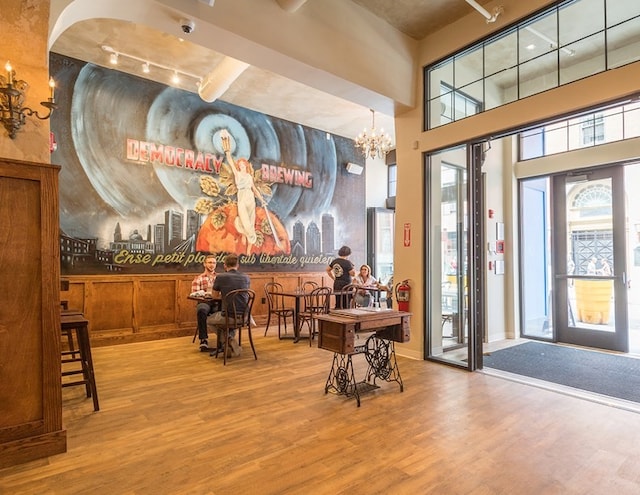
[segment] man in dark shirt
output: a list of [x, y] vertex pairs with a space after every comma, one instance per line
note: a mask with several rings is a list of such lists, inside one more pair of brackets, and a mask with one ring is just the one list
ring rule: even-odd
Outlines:
[[[230, 254], [225, 257], [224, 264], [224, 268], [225, 272], [217, 275], [213, 285], [213, 290], [220, 291], [224, 306], [225, 299], [228, 293], [234, 290], [250, 288], [250, 279], [247, 275], [238, 271], [239, 263], [238, 255]], [[216, 329], [218, 351], [224, 350], [224, 344], [222, 340], [223, 331], [225, 323], [225, 309], [223, 305], [222, 311], [216, 312], [209, 316], [207, 322]], [[229, 345], [233, 357], [240, 355], [241, 350], [238, 342], [235, 336], [235, 330], [231, 330], [229, 337]], [[241, 304], [237, 304], [237, 310], [244, 310]]]

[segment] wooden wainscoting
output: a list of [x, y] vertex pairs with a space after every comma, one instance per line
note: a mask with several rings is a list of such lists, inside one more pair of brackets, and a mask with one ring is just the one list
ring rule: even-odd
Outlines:
[[[183, 274], [151, 275], [113, 275], [65, 276], [64, 280], [69, 282], [69, 290], [63, 293], [69, 309], [79, 310], [90, 320], [91, 345], [98, 346], [154, 340], [190, 335], [194, 334], [196, 323], [194, 301], [187, 299], [191, 289], [191, 283], [197, 273]], [[264, 293], [264, 285], [268, 282], [278, 281], [287, 290], [293, 290], [309, 279], [321, 285], [333, 285], [326, 272], [284, 273], [247, 272], [251, 279], [251, 287], [256, 293], [253, 314], [258, 324], [265, 324], [267, 315], [267, 305]]]

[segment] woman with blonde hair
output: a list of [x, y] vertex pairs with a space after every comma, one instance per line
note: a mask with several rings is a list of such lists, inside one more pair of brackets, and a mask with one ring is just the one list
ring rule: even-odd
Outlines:
[[[361, 287], [371, 287], [378, 288], [379, 284], [377, 279], [371, 275], [371, 268], [366, 264], [362, 264], [360, 269], [354, 280], [354, 285]], [[371, 306], [373, 299], [371, 292], [365, 289], [359, 289], [356, 293], [355, 298], [356, 306], [365, 307]]]

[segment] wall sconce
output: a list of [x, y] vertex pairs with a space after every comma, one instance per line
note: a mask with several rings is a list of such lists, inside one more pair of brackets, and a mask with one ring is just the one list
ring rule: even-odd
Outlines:
[[47, 115], [42, 116], [36, 111], [24, 106], [25, 93], [30, 86], [23, 80], [16, 80], [16, 74], [8, 60], [5, 66], [7, 77], [0, 75], [0, 120], [4, 126], [8, 133], [10, 138], [14, 139], [18, 130], [25, 124], [27, 116], [34, 116], [41, 120], [49, 119], [53, 111], [57, 107], [54, 96], [55, 83], [52, 77], [49, 81], [50, 95], [47, 101], [41, 102], [41, 105], [49, 110]]

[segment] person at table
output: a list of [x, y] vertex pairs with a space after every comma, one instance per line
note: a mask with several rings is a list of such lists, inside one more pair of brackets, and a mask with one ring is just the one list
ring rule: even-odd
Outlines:
[[[365, 287], [378, 288], [379, 284], [377, 279], [371, 275], [371, 269], [366, 263], [360, 266], [359, 272], [356, 276], [353, 283], [360, 287]], [[368, 307], [372, 305], [373, 299], [372, 294], [370, 291], [363, 289], [358, 289], [355, 296], [356, 305], [360, 307]]]
[[[217, 264], [216, 255], [208, 254], [203, 261], [204, 271], [193, 279], [191, 286], [191, 295], [204, 297], [211, 296], [216, 275], [215, 270]], [[213, 313], [215, 307], [213, 301], [200, 301], [196, 306], [198, 334], [200, 342], [200, 348], [201, 352], [209, 351], [208, 342], [207, 317]]]
[[381, 291], [386, 291], [386, 304], [388, 309], [392, 309], [393, 293], [393, 273], [388, 280], [387, 284], [378, 283], [378, 289], [383, 290]]
[[[333, 287], [334, 291], [340, 291], [346, 286], [352, 283], [352, 278], [356, 275], [353, 263], [348, 259], [351, 254], [351, 249], [347, 246], [342, 246], [338, 252], [338, 257], [332, 260], [327, 267], [326, 270], [329, 276], [334, 280]], [[348, 307], [348, 302], [346, 296], [342, 295], [336, 295], [335, 309], [339, 309]]]
[[[250, 288], [250, 280], [249, 276], [239, 271], [239, 257], [235, 254], [230, 254], [225, 257], [224, 264], [224, 272], [217, 275], [213, 285], [213, 290], [221, 293], [223, 304], [222, 310], [214, 313], [208, 318], [208, 323], [216, 329], [218, 351], [222, 351], [224, 347], [222, 340], [226, 318], [225, 313], [224, 302], [228, 293], [234, 290]], [[231, 350], [231, 356], [240, 356], [241, 350], [238, 341], [235, 335], [235, 330], [231, 330], [229, 334], [229, 347]], [[238, 312], [243, 311], [245, 308], [240, 301], [236, 306]]]

